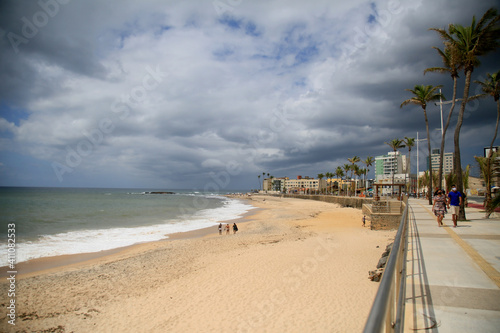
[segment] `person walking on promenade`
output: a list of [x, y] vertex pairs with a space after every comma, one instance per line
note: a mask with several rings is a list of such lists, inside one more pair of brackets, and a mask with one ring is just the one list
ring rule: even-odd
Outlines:
[[[442, 190], [437, 190], [434, 199], [433, 207], [432, 210], [437, 218], [438, 225], [440, 228], [443, 224], [442, 221], [447, 211], [446, 209], [447, 203], [448, 205], [447, 199]], [[449, 204], [448, 207], [449, 209]]]
[[219, 235], [222, 235], [222, 224], [220, 223], [218, 228], [219, 232]]
[[226, 234], [227, 236], [230, 232], [230, 228], [229, 224], [226, 224], [226, 228], [225, 226], [226, 230]]
[[455, 228], [457, 227], [457, 219], [459, 212], [460, 207], [462, 203], [462, 197], [461, 193], [457, 191], [456, 185], [452, 185], [452, 191], [448, 193], [449, 202], [449, 206], [451, 206], [451, 210], [453, 223]]
[[233, 225], [233, 232], [235, 235], [238, 230], [238, 228], [235, 222]]

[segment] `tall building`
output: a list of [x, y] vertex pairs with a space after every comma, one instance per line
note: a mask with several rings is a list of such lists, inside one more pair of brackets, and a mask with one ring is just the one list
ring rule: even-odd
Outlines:
[[[398, 151], [395, 152], [390, 152], [386, 155], [379, 156], [375, 157], [375, 181], [379, 184], [389, 184], [393, 183], [402, 184], [407, 184], [411, 183], [413, 188], [416, 177], [409, 176], [407, 172], [408, 167], [407, 162], [407, 157]], [[379, 195], [389, 195], [393, 193], [399, 194], [399, 187], [395, 187], [387, 185], [379, 189]]]
[[[445, 152], [443, 156], [443, 174], [446, 175], [452, 172], [453, 172], [453, 159], [454, 153], [451, 152], [447, 153]], [[439, 168], [440, 158], [440, 149], [434, 149], [432, 150], [431, 159], [432, 169], [437, 172]], [[427, 163], [427, 167], [429, 167], [429, 163]]]
[[[390, 152], [386, 155], [379, 156], [375, 157], [375, 172], [376, 180], [378, 181], [381, 179], [391, 178], [393, 175], [404, 174], [407, 172], [407, 159], [405, 155], [401, 155], [399, 151], [394, 152]], [[398, 176], [394, 178], [399, 178]]]

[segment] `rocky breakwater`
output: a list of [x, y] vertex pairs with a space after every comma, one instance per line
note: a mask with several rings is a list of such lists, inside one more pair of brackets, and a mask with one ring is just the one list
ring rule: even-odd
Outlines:
[[386, 248], [381, 257], [376, 267], [378, 269], [371, 271], [369, 271], [369, 277], [368, 277], [371, 281], [378, 282], [380, 281], [382, 275], [391, 251], [392, 249], [393, 243], [390, 243], [390, 244], [386, 246]]

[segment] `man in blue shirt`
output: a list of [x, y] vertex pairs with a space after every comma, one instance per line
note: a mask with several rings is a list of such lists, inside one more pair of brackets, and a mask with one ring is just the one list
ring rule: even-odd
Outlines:
[[455, 229], [457, 225], [457, 219], [459, 212], [460, 207], [462, 203], [462, 197], [461, 193], [457, 191], [456, 185], [452, 185], [452, 191], [448, 193], [449, 203], [452, 215], [452, 218]]

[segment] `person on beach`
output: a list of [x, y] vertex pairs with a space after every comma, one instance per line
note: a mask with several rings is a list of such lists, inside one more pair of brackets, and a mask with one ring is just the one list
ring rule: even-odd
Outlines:
[[363, 227], [365, 227], [366, 218], [365, 214], [362, 219]]
[[447, 199], [442, 190], [438, 190], [437, 189], [436, 194], [434, 197], [434, 201], [432, 210], [437, 218], [438, 225], [440, 228], [443, 224], [442, 221], [447, 211], [446, 207], [448, 203]]
[[225, 226], [226, 230], [226, 234], [227, 236], [230, 232], [230, 228], [229, 224], [226, 224], [226, 228]]
[[233, 225], [233, 234], [236, 234], [237, 230], [238, 232], [238, 228], [235, 222]]
[[452, 185], [452, 191], [448, 193], [449, 202], [449, 206], [451, 206], [451, 210], [453, 223], [455, 228], [457, 227], [457, 219], [459, 212], [460, 207], [462, 203], [462, 197], [461, 193], [457, 191], [456, 185]]
[[222, 235], [222, 224], [220, 223], [218, 228], [219, 232], [219, 235]]

